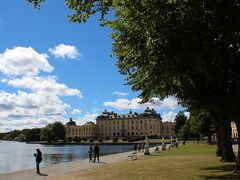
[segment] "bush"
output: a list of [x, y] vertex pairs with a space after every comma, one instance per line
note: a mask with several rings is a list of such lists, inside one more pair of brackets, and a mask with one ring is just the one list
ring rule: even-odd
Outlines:
[[141, 137], [137, 137], [133, 136], [132, 137], [128, 137], [128, 142], [131, 142], [143, 140]]
[[103, 142], [103, 139], [98, 139], [99, 142]]
[[118, 142], [118, 138], [114, 137], [116, 138], [113, 138], [113, 142]]
[[151, 135], [150, 134], [149, 139], [155, 139], [159, 138], [158, 135]]
[[127, 141], [129, 139], [127, 137], [123, 137], [122, 140], [123, 141]]
[[70, 137], [67, 138], [68, 142], [72, 142], [72, 138]]
[[89, 142], [94, 142], [94, 140], [93, 139], [89, 139]]
[[77, 137], [76, 140], [76, 142], [81, 142], [81, 138]]

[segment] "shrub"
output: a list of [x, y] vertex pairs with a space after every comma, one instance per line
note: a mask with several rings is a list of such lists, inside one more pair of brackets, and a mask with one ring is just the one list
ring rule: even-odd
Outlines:
[[113, 142], [118, 142], [118, 138], [116, 136], [114, 139], [113, 137]]

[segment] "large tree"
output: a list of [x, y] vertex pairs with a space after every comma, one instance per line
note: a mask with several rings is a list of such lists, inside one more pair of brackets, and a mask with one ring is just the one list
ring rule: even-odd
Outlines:
[[51, 142], [53, 139], [52, 125], [50, 124], [45, 127], [41, 128], [40, 140], [42, 141], [46, 141]]
[[174, 129], [177, 136], [179, 137], [179, 133], [182, 127], [186, 124], [187, 118], [183, 111], [180, 111], [176, 116], [174, 120], [175, 121], [175, 125]]
[[[146, 102], [153, 97], [158, 97], [162, 99], [172, 95], [176, 96], [181, 104], [190, 108], [203, 108], [208, 110], [214, 118], [214, 125], [219, 138], [221, 142], [223, 161], [233, 161], [234, 159], [230, 135], [231, 131], [230, 121], [234, 120], [239, 128], [240, 82], [240, 75], [239, 71], [240, 63], [239, 43], [240, 39], [240, 0], [160, 0], [66, 0], [66, 5], [73, 10], [73, 14], [69, 17], [72, 22], [85, 22], [90, 15], [100, 11], [102, 23], [113, 29], [112, 37], [114, 41], [113, 46], [113, 53], [117, 58], [117, 65], [120, 72], [126, 75], [128, 84], [131, 85], [134, 91], [141, 91], [140, 97]], [[104, 16], [109, 10], [113, 8], [115, 17], [113, 20], [107, 20]], [[27, 0], [33, 2], [37, 8], [39, 2], [43, 2], [43, 0]]]
[[63, 122], [54, 122], [51, 127], [52, 128], [52, 132], [54, 140], [65, 140], [66, 136], [66, 131], [65, 126], [61, 123]]

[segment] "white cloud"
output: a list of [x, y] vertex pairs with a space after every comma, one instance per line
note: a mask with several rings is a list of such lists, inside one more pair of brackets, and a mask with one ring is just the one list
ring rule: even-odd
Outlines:
[[21, 118], [28, 117], [41, 116], [45, 116], [62, 115], [66, 113], [65, 110], [69, 108], [71, 107], [69, 105], [64, 103], [61, 99], [54, 95], [50, 95], [33, 93], [28, 93], [20, 91], [19, 90], [17, 94], [13, 93], [13, 94], [2, 91], [0, 93], [0, 118]]
[[170, 111], [166, 113], [164, 113], [161, 115], [162, 119], [164, 122], [167, 121], [173, 122], [177, 114], [178, 113], [172, 112], [174, 111]]
[[45, 126], [50, 123], [52, 123], [56, 121], [60, 121], [64, 124], [68, 121], [67, 119], [62, 117], [63, 116], [53, 116], [49, 117], [37, 117], [33, 118], [27, 117], [24, 119], [13, 119], [9, 118], [2, 120], [0, 120], [0, 132], [6, 132], [17, 129], [17, 130], [21, 130], [26, 128], [27, 129], [37, 128], [41, 128]]
[[153, 108], [156, 109], [167, 108], [171, 109], [175, 109], [179, 107], [177, 101], [178, 100], [174, 97], [170, 97], [166, 98], [162, 101], [157, 98], [153, 98], [153, 103], [148, 103], [140, 104], [141, 100], [140, 98], [136, 98], [131, 100], [127, 99], [117, 99], [117, 101], [113, 102], [104, 102], [104, 106], [112, 107], [120, 110], [129, 109], [144, 109], [147, 107]]
[[81, 114], [81, 110], [79, 109], [73, 109], [72, 113], [70, 114]]
[[46, 77], [25, 77], [14, 79], [7, 81], [7, 84], [13, 87], [18, 88], [24, 88], [29, 89], [34, 92], [37, 93], [51, 94], [61, 96], [77, 96], [81, 98], [82, 98], [82, 95], [80, 91], [76, 89], [72, 89], [68, 87], [64, 84], [57, 83], [57, 77], [55, 76], [48, 76]]
[[122, 92], [116, 91], [112, 93], [112, 95], [121, 96], [119, 97], [127, 96], [130, 94]]
[[60, 44], [59, 45], [49, 49], [50, 53], [56, 57], [57, 58], [63, 58], [76, 59], [83, 56], [82, 54], [78, 52], [77, 48], [75, 46]]
[[88, 122], [96, 122], [96, 117], [100, 114], [94, 113], [86, 113], [83, 117], [76, 120], [76, 124], [78, 125], [82, 125], [87, 123]]
[[33, 48], [29, 47], [28, 48], [24, 47], [15, 47], [12, 49], [6, 49], [5, 53], [0, 54], [0, 72], [1, 72], [6, 75], [11, 76], [16, 76], [23, 75], [28, 76], [37, 75], [40, 71], [51, 72], [55, 69], [49, 64], [47, 58], [49, 57], [45, 54], [41, 54], [34, 50]]

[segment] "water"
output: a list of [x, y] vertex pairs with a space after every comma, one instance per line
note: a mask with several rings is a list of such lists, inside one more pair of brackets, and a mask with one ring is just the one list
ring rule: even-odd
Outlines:
[[[81, 145], [65, 145], [59, 146], [51, 145], [29, 144], [17, 142], [5, 141], [0, 141], [0, 174], [14, 172], [29, 169], [35, 168], [35, 159], [33, 155], [36, 151], [36, 148], [40, 148], [43, 154], [43, 161], [40, 166], [48, 166], [48, 165], [79, 160], [83, 159], [87, 159], [88, 157], [87, 151], [89, 146]], [[132, 145], [100, 145], [100, 155], [104, 155], [130, 151], [133, 149]]]

